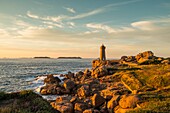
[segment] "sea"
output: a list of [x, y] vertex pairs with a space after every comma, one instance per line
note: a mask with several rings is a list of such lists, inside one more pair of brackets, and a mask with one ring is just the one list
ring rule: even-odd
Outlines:
[[23, 90], [35, 90], [40, 87], [44, 85], [43, 81], [45, 77], [46, 79], [46, 75], [50, 74], [54, 74], [54, 76], [58, 76], [61, 74], [65, 74], [69, 72], [70, 71], [75, 73], [79, 71], [83, 71], [87, 68], [91, 69], [91, 63], [92, 59], [57, 59], [53, 58], [47, 59], [43, 59], [25, 58], [22, 58], [18, 59], [0, 59], [0, 91], [7, 92], [17, 92]]

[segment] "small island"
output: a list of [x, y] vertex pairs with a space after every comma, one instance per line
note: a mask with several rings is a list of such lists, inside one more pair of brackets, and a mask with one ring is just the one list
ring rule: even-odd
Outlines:
[[83, 59], [80, 57], [59, 57], [56, 59]]
[[50, 59], [50, 57], [45, 57], [47, 56], [43, 57], [34, 57], [34, 59]]

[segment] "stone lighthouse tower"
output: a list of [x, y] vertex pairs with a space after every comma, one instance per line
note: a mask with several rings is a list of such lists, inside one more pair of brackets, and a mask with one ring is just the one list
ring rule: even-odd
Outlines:
[[105, 61], [106, 59], [105, 51], [106, 47], [102, 44], [102, 46], [100, 48], [100, 59], [101, 61]]

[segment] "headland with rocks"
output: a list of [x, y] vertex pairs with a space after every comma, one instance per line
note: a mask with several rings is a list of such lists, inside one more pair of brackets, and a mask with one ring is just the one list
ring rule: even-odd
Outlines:
[[52, 75], [47, 75], [47, 78], [44, 79], [45, 86], [42, 87], [40, 91], [41, 95], [59, 95], [55, 100], [51, 100], [50, 103], [53, 108], [62, 113], [117, 113], [134, 112], [138, 113], [142, 112], [166, 112], [170, 111], [169, 104], [170, 106], [170, 82], [169, 84], [170, 76], [170, 58], [166, 58], [154, 56], [154, 53], [151, 51], [146, 51], [133, 56], [123, 56], [118, 60], [105, 60], [97, 59], [92, 61], [92, 69], [85, 69], [84, 71], [80, 71], [76, 73], [69, 72], [66, 74], [59, 75], [65, 79], [61, 80], [59, 78]]

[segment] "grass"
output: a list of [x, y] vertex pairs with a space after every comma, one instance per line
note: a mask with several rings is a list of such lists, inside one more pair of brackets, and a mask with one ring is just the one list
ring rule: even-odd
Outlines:
[[20, 91], [22, 92], [12, 93], [8, 93], [0, 92], [0, 113], [57, 113], [57, 111], [52, 108], [49, 103], [50, 102], [48, 102], [38, 95], [31, 91]]
[[170, 65], [151, 65], [149, 66], [144, 66], [142, 67], [141, 65], [142, 69], [143, 70], [139, 70], [135, 71], [136, 74], [138, 79], [146, 86], [152, 87], [157, 89], [160, 88], [166, 87], [170, 85]]
[[[129, 113], [169, 113], [170, 111], [170, 65], [139, 65], [131, 68], [141, 68], [137, 70], [125, 70], [121, 72], [124, 74], [129, 73], [133, 73], [136, 79], [138, 79], [142, 84], [141, 91], [142, 92], [138, 94], [140, 95], [142, 99], [141, 103], [139, 103], [140, 108], [139, 106], [138, 108], [128, 112]], [[133, 81], [130, 83], [128, 83], [132, 86], [135, 85]], [[147, 90], [147, 88], [154, 89], [152, 90]], [[126, 80], [128, 80], [127, 78]]]

